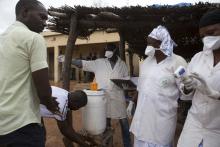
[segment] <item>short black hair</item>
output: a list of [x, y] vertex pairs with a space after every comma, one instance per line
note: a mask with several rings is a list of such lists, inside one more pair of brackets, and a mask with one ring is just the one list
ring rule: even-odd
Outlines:
[[73, 92], [71, 92], [68, 94], [68, 98], [72, 100], [73, 102], [74, 100], [74, 103], [81, 107], [85, 106], [86, 105], [88, 100], [87, 101], [87, 96], [85, 92], [81, 90], [77, 90]]
[[33, 9], [37, 7], [35, 6], [44, 5], [42, 3], [37, 0], [19, 0], [17, 4], [16, 5], [15, 10], [16, 16], [20, 14], [21, 10], [25, 8], [28, 9]]
[[107, 43], [106, 48], [109, 49], [113, 51], [115, 48], [116, 50], [116, 45], [113, 43]]

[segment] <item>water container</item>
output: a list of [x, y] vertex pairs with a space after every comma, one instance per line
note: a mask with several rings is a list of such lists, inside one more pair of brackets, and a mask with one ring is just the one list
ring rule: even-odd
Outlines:
[[88, 99], [88, 103], [87, 104], [82, 110], [82, 117], [83, 127], [89, 134], [94, 135], [98, 135], [104, 132], [104, 131], [106, 127], [106, 99], [104, 93], [104, 91], [98, 91], [84, 90], [84, 91], [87, 95]]

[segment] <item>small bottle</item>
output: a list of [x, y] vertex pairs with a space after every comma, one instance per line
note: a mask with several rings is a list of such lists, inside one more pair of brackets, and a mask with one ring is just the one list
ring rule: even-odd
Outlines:
[[98, 84], [96, 82], [92, 82], [91, 84], [90, 82], [90, 90], [95, 91], [97, 91], [98, 87]]

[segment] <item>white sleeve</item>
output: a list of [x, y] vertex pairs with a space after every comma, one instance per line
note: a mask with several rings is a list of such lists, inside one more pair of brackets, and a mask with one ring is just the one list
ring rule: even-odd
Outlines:
[[45, 105], [40, 104], [40, 113], [42, 117], [53, 117], [53, 114], [47, 109]]
[[63, 121], [66, 119], [67, 112], [68, 110], [66, 106], [62, 111], [62, 113], [60, 110], [61, 116], [57, 115], [54, 114], [47, 109], [45, 105], [40, 104], [40, 113], [42, 117], [47, 118], [55, 118], [56, 120]]
[[52, 90], [52, 96], [56, 97], [59, 104], [59, 109], [61, 116], [60, 115], [56, 115], [49, 111], [46, 107], [46, 106], [41, 104], [40, 107], [40, 112], [42, 117], [45, 117], [54, 118], [60, 121], [64, 121], [66, 119], [66, 115], [68, 110], [68, 91], [65, 90], [61, 88], [53, 86], [51, 86]]
[[96, 60], [92, 61], [90, 61], [82, 60], [82, 67], [83, 71], [95, 72], [97, 64], [96, 65]]
[[29, 51], [30, 53], [30, 59], [31, 71], [33, 72], [44, 68], [48, 68], [47, 59], [47, 51], [44, 39], [43, 38], [41, 35], [35, 35], [30, 49]]

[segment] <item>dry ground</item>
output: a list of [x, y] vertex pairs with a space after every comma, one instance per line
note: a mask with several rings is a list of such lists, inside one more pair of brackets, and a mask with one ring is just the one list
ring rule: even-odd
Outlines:
[[[44, 120], [47, 132], [47, 136], [46, 147], [64, 147], [64, 145], [62, 141], [62, 136], [58, 129], [57, 124], [56, 126], [56, 121], [53, 119], [44, 119]], [[115, 129], [115, 133], [113, 139], [114, 143], [114, 147], [122, 147], [122, 140], [120, 126], [119, 122], [115, 121], [113, 121], [113, 126]], [[80, 110], [78, 111], [73, 112], [73, 125], [75, 129], [76, 130], [80, 130], [82, 127], [81, 118], [81, 114]], [[73, 82], [71, 82], [70, 91], [82, 89], [87, 89], [89, 88], [89, 84]], [[177, 130], [178, 134], [181, 131], [181, 126], [178, 125]], [[55, 85], [61, 87], [61, 83], [57, 84], [50, 83], [53, 85]], [[178, 135], [175, 136], [177, 137]]]

